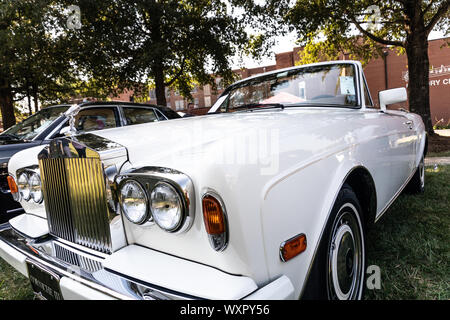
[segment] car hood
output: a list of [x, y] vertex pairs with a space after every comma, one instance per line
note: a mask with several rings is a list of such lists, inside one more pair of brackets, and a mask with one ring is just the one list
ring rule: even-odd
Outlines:
[[267, 152], [272, 153], [289, 153], [295, 149], [297, 152], [294, 161], [298, 161], [299, 150], [302, 157], [307, 157], [334, 146], [335, 148], [345, 142], [344, 131], [348, 134], [359, 115], [364, 116], [359, 110], [342, 108], [306, 108], [292, 108], [265, 110], [224, 114], [216, 114], [190, 118], [185, 118], [149, 124], [136, 125], [124, 128], [104, 130], [96, 134], [125, 146], [128, 150], [129, 159], [133, 166], [158, 166], [171, 167], [179, 170], [190, 165], [208, 162], [220, 152], [222, 157], [234, 157], [239, 158], [243, 152], [247, 152], [255, 146], [260, 149], [271, 149], [266, 151], [256, 150], [248, 156], [259, 158], [267, 156]]
[[16, 153], [22, 150], [36, 146], [40, 144], [40, 142], [26, 142], [10, 141], [0, 140], [0, 161], [3, 162], [7, 160], [13, 156]]

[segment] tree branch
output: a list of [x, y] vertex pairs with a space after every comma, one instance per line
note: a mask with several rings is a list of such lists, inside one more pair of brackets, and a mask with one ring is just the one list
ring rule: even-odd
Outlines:
[[358, 23], [354, 17], [350, 17], [350, 19], [356, 27], [360, 32], [374, 41], [378, 42], [382, 44], [387, 45], [399, 46], [403, 47], [405, 46], [403, 42], [399, 41], [397, 41], [387, 40], [376, 36], [361, 27], [360, 23]]
[[429, 4], [427, 6], [423, 12], [422, 10], [421, 16], [423, 17], [425, 15], [435, 2], [435, 0], [431, 0]]
[[182, 74], [183, 73], [186, 60], [185, 58], [184, 58], [180, 67], [180, 69], [176, 75], [168, 82], [165, 82], [164, 85], [168, 87], [172, 85]]
[[425, 29], [427, 33], [431, 32], [434, 27], [441, 17], [449, 10], [450, 4], [450, 0], [445, 0], [439, 8], [436, 13], [425, 28]]

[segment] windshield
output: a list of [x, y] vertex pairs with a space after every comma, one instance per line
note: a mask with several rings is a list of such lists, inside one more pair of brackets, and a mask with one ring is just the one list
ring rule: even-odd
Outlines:
[[302, 68], [274, 73], [255, 78], [239, 83], [226, 92], [224, 96], [218, 101], [221, 105], [218, 111], [225, 112], [232, 112], [244, 108], [269, 107], [278, 107], [318, 105], [337, 107], [354, 107], [357, 105], [355, 67], [350, 64], [331, 64], [306, 67]]
[[0, 134], [0, 137], [8, 137], [12, 139], [23, 140], [31, 140], [48, 128], [51, 123], [56, 119], [64, 112], [68, 110], [69, 106], [60, 106], [58, 107], [54, 107], [43, 109], [31, 116], [26, 119], [22, 122], [13, 126]]

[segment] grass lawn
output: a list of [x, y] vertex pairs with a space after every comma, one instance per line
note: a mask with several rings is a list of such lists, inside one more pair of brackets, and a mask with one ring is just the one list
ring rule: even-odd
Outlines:
[[30, 300], [34, 298], [34, 295], [28, 282], [28, 279], [14, 269], [2, 259], [0, 257], [0, 300]]
[[436, 172], [428, 166], [426, 170], [426, 192], [421, 195], [401, 195], [367, 235], [368, 265], [378, 265], [381, 270], [381, 290], [366, 290], [365, 299], [450, 299], [450, 166], [439, 166]]
[[[367, 245], [368, 265], [378, 265], [381, 270], [381, 290], [366, 290], [365, 299], [450, 299], [450, 166], [440, 166], [436, 172], [431, 168], [426, 169], [426, 192], [421, 195], [401, 195], [367, 235]], [[28, 280], [0, 259], [0, 299], [33, 299], [33, 295], [29, 286]]]

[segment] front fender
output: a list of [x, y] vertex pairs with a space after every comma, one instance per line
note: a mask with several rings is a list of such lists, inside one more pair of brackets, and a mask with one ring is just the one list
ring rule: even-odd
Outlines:
[[[266, 253], [266, 261], [271, 279], [278, 277], [283, 274], [289, 277], [295, 288], [295, 297], [300, 298], [321, 238], [336, 198], [346, 178], [353, 169], [363, 165], [352, 157], [352, 149], [348, 149], [316, 160], [278, 176], [271, 180], [264, 190], [262, 196], [261, 217]], [[298, 256], [287, 262], [282, 262], [279, 256], [279, 252], [281, 243], [303, 232], [307, 238], [307, 249]]]

